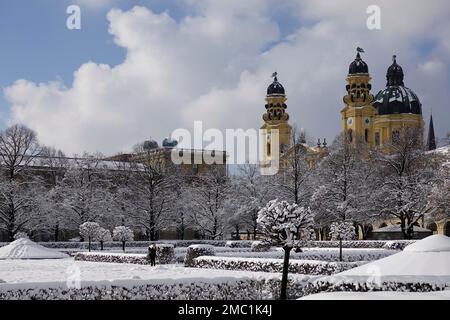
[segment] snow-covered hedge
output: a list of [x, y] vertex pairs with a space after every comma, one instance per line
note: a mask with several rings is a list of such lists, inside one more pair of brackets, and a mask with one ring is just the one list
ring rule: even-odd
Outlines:
[[99, 262], [118, 263], [144, 264], [150, 264], [145, 254], [133, 254], [111, 253], [85, 252], [80, 252], [75, 255], [74, 260], [81, 261]]
[[157, 247], [157, 253], [156, 257], [160, 264], [169, 264], [174, 262], [175, 261], [175, 257], [174, 246], [170, 244], [158, 244]]
[[[153, 280], [117, 280], [110, 282], [104, 282], [82, 283], [80, 288], [67, 288], [66, 283], [38, 284], [32, 287], [27, 284], [0, 284], [0, 300], [260, 300], [277, 299], [279, 294], [280, 280], [278, 276], [277, 278], [261, 278], [257, 279], [243, 278], [191, 279], [173, 280], [169, 279]], [[288, 287], [288, 298], [292, 299], [301, 298], [305, 281], [290, 277]]]
[[253, 241], [249, 241], [241, 240], [239, 241], [227, 241], [225, 245], [226, 247], [235, 248], [250, 248], [252, 245]]
[[202, 256], [213, 256], [216, 254], [213, 246], [207, 245], [192, 245], [188, 247], [184, 260], [185, 266], [189, 267], [194, 265], [194, 262], [195, 258]]
[[[374, 248], [399, 249], [403, 246], [404, 248], [407, 244], [411, 244], [415, 242], [415, 240], [351, 240], [347, 241], [342, 241], [342, 248]], [[313, 248], [313, 247], [324, 248], [339, 248], [339, 241], [310, 241], [306, 242], [306, 246]], [[391, 248], [384, 247], [387, 243], [391, 243]], [[398, 243], [398, 248], [393, 247], [397, 246]]]
[[[371, 261], [381, 259], [396, 253], [399, 252], [394, 250], [374, 249], [347, 249], [349, 248], [343, 250], [343, 261], [347, 262], [366, 261]], [[290, 256], [291, 259], [304, 260], [336, 261], [339, 261], [339, 251], [333, 248], [331, 249], [304, 249], [303, 252], [292, 252]], [[283, 259], [285, 252], [279, 249], [277, 250], [268, 251], [238, 252], [216, 252], [216, 256], [227, 257], [260, 258], [271, 259]]]
[[380, 291], [391, 291], [414, 292], [426, 292], [446, 290], [450, 289], [450, 284], [446, 283], [430, 283], [418, 281], [416, 282], [384, 282], [378, 285], [374, 285], [373, 283], [353, 281], [343, 281], [335, 283], [330, 283], [332, 282], [318, 280], [307, 284], [304, 289], [304, 295], [308, 295], [323, 292], [350, 291], [357, 292]]
[[[147, 264], [149, 264], [146, 254], [132, 254], [118, 253], [96, 252], [80, 252], [76, 253], [74, 259], [78, 261], [102, 262], [115, 263]], [[175, 256], [174, 251], [172, 246], [168, 245], [165, 245], [161, 247], [160, 246], [157, 252], [156, 260], [157, 264], [166, 264], [175, 263]]]
[[402, 250], [407, 246], [417, 241], [415, 240], [396, 240], [394, 241], [388, 241], [384, 244], [383, 248], [385, 249], [396, 250]]
[[[283, 266], [283, 259], [269, 259], [247, 258], [216, 257], [212, 256], [201, 256], [193, 260], [192, 266], [199, 268], [210, 268], [228, 270], [236, 270], [258, 272], [282, 272]], [[344, 271], [361, 265], [363, 263], [351, 262], [331, 262], [321, 261], [299, 260], [291, 260], [289, 264], [289, 272], [294, 274], [317, 275], [329, 275]]]
[[251, 246], [251, 251], [254, 252], [265, 252], [269, 251], [271, 247], [270, 244], [260, 241], [254, 241]]

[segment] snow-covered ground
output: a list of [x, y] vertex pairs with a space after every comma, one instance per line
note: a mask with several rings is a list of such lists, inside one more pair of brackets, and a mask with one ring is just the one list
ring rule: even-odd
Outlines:
[[[48, 282], [65, 282], [69, 275], [79, 271], [80, 281], [105, 281], [135, 279], [140, 279], [145, 280], [152, 279], [168, 279], [170, 280], [188, 278], [241, 278], [246, 277], [257, 278], [261, 277], [270, 278], [275, 277], [279, 278], [280, 274], [274, 273], [234, 271], [209, 269], [189, 268], [179, 265], [161, 265], [154, 267], [147, 265], [104, 263], [98, 263], [79, 261], [75, 261], [71, 258], [56, 260], [4, 260], [0, 261], [0, 279], [8, 283], [25, 283]], [[311, 278], [306, 276], [298, 276], [306, 279]]]
[[306, 296], [299, 299], [300, 300], [450, 300], [450, 290], [443, 290], [445, 291], [425, 292], [401, 292], [389, 291], [367, 292], [327, 292]]

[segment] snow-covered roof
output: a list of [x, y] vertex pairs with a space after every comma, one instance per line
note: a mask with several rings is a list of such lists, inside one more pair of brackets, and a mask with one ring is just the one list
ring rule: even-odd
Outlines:
[[0, 260], [15, 259], [59, 259], [68, 257], [69, 256], [56, 250], [46, 248], [26, 238], [22, 238], [12, 242], [6, 246], [0, 248]]
[[[374, 232], [401, 232], [401, 226], [399, 225], [388, 225], [390, 226], [383, 227], [373, 231]], [[431, 230], [417, 226], [413, 226], [413, 232], [431, 232]]]

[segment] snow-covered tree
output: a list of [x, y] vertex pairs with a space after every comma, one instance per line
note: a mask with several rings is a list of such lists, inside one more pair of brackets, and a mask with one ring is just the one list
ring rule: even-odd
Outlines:
[[345, 240], [350, 240], [355, 239], [355, 227], [353, 223], [351, 222], [345, 221], [343, 222], [333, 222], [330, 227], [330, 230], [329, 235], [332, 241], [333, 240], [339, 240], [339, 253], [340, 261], [343, 261], [342, 254], [342, 241]]
[[348, 221], [358, 223], [363, 226], [378, 216], [377, 206], [371, 194], [373, 186], [376, 185], [376, 177], [374, 168], [369, 159], [369, 151], [363, 142], [355, 146], [351, 143], [341, 134], [335, 140], [329, 149], [330, 154], [320, 162], [317, 167], [315, 180], [318, 186], [311, 199], [312, 210], [316, 213], [315, 217], [317, 225], [323, 227], [328, 226], [334, 222], [344, 222]]
[[95, 235], [95, 240], [100, 242], [101, 247], [101, 251], [103, 251], [104, 247], [104, 243], [112, 241], [112, 239], [111, 232], [108, 230], [104, 228], [100, 227], [97, 231]]
[[192, 182], [188, 191], [188, 197], [190, 200], [187, 204], [190, 213], [190, 217], [194, 226], [201, 234], [203, 238], [214, 239], [218, 239], [223, 238], [226, 229], [227, 217], [224, 208], [225, 199], [227, 199], [230, 188], [229, 180], [222, 168], [211, 164], [207, 172], [201, 175], [192, 178]]
[[109, 226], [115, 224], [114, 209], [115, 203], [111, 191], [111, 185], [107, 170], [101, 166], [100, 156], [91, 156], [86, 154], [81, 158], [74, 159], [65, 174], [62, 180], [58, 182], [56, 189], [55, 187], [56, 197], [62, 201], [58, 204], [66, 211], [65, 220], [69, 227], [74, 228], [86, 222], [101, 222]]
[[180, 182], [176, 180], [176, 171], [174, 167], [165, 165], [159, 161], [143, 164], [137, 163], [130, 166], [130, 178], [127, 184], [119, 187], [119, 192], [127, 213], [135, 227], [143, 230], [151, 242], [157, 240], [159, 231], [169, 226], [171, 222], [171, 211], [176, 198], [176, 188]]
[[281, 245], [285, 251], [281, 288], [280, 299], [286, 299], [287, 281], [290, 253], [302, 233], [309, 233], [313, 228], [314, 221], [312, 211], [308, 208], [300, 207], [296, 204], [290, 204], [286, 201], [272, 200], [258, 212], [258, 222], [261, 226], [261, 231], [265, 237], [264, 241], [273, 245]]
[[116, 241], [120, 241], [122, 244], [122, 248], [125, 253], [125, 250], [126, 242], [132, 241], [134, 240], [134, 236], [133, 229], [132, 231], [129, 227], [123, 226], [117, 226], [113, 231], [113, 239]]
[[437, 171], [436, 175], [436, 179], [431, 189], [429, 197], [429, 201], [430, 205], [435, 209], [431, 212], [430, 216], [434, 221], [438, 221], [442, 219], [448, 218], [450, 214], [450, 161], [448, 157], [444, 157], [441, 159], [442, 165]]
[[436, 180], [435, 175], [438, 164], [432, 155], [425, 152], [422, 147], [421, 134], [418, 129], [407, 128], [403, 128], [396, 139], [392, 144], [388, 145], [376, 155], [376, 161], [382, 181], [381, 187], [373, 191], [382, 205], [382, 213], [385, 218], [399, 220], [404, 239], [411, 239], [413, 234], [413, 226], [416, 224], [428, 214], [434, 210], [433, 205], [428, 200], [431, 189]]
[[246, 229], [248, 235], [252, 234], [254, 239], [256, 238], [258, 231], [258, 225], [257, 220], [259, 211], [268, 201], [272, 199], [273, 191], [273, 186], [270, 182], [272, 177], [261, 176], [260, 171], [258, 166], [249, 164], [239, 166], [239, 172], [236, 176], [232, 177], [229, 197], [230, 203], [227, 207], [235, 207], [229, 213], [229, 221], [236, 233], [239, 233], [240, 229]]
[[38, 176], [32, 173], [29, 169], [41, 151], [35, 132], [24, 126], [20, 125], [13, 125], [0, 133], [0, 169], [1, 173], [0, 182], [0, 229], [7, 233], [10, 241], [14, 241], [14, 235], [19, 232], [28, 228], [32, 228], [34, 223], [38, 217], [35, 200], [38, 197], [40, 180]]
[[311, 182], [312, 174], [314, 171], [308, 159], [308, 153], [304, 133], [300, 131], [294, 126], [291, 133], [292, 146], [285, 150], [284, 163], [282, 173], [273, 177], [274, 185], [277, 191], [277, 198], [279, 198], [302, 205], [308, 205], [308, 201], [314, 190], [313, 185]]
[[351, 240], [355, 239], [355, 227], [353, 223], [351, 222], [333, 222], [330, 226], [330, 231], [329, 233], [331, 240]]
[[88, 247], [89, 253], [91, 250], [91, 242], [96, 238], [100, 228], [99, 224], [94, 222], [86, 222], [82, 224], [81, 224], [79, 228], [79, 232], [81, 237], [88, 241]]

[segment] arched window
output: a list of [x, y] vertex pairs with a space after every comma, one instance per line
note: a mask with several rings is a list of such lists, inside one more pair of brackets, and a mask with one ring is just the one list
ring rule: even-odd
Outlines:
[[348, 129], [348, 141], [351, 142], [353, 141], [353, 133], [352, 129]]
[[271, 144], [269, 143], [267, 143], [267, 156], [271, 156]]
[[369, 129], [365, 129], [365, 142], [367, 143], [369, 140]]

